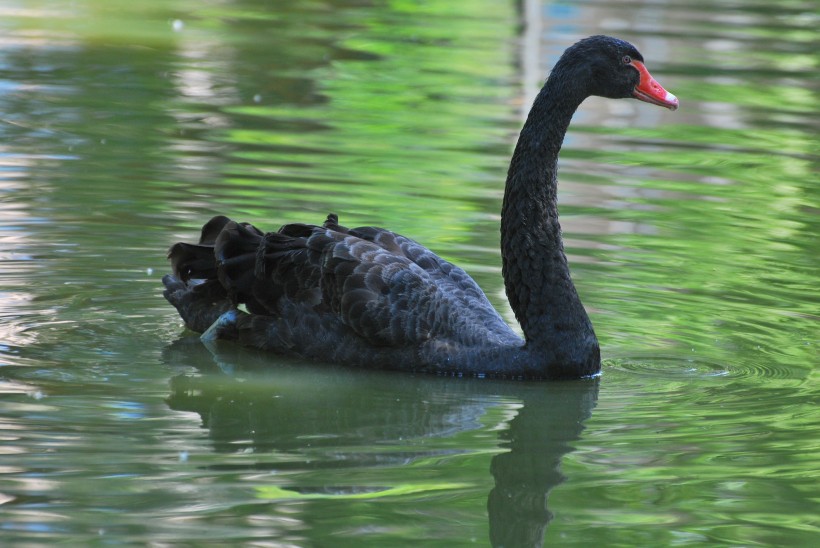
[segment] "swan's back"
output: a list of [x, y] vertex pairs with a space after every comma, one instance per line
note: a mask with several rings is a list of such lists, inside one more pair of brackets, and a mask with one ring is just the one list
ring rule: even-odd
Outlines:
[[[433, 344], [458, 353], [474, 347], [521, 343], [519, 339], [497, 313], [476, 283], [463, 271], [407, 237], [376, 227], [345, 228], [333, 214], [321, 225], [289, 224], [267, 235], [252, 226], [217, 216], [204, 226], [199, 244], [178, 243], [169, 250], [175, 278], [167, 283], [166, 295], [189, 325], [199, 331], [225, 311], [227, 301], [232, 307], [243, 303], [252, 317], [265, 318], [261, 323], [245, 319], [244, 330], [266, 330], [262, 333], [246, 333], [276, 350], [302, 355], [312, 354], [299, 346], [322, 348], [351, 343], [350, 338], [360, 339], [352, 346], [360, 350], [378, 347], [380, 355], [390, 348], [405, 350]], [[208, 317], [206, 300], [217, 303], [215, 313]], [[220, 288], [223, 292], [221, 300], [213, 298]], [[203, 300], [192, 295], [198, 291], [203, 292]], [[200, 315], [187, 321], [194, 311]]]

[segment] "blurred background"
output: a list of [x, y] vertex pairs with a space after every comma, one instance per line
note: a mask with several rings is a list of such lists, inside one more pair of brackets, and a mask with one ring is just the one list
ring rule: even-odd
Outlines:
[[[817, 484], [818, 184], [818, 13], [816, 1], [478, 1], [76, 0], [70, 2], [5, 0], [0, 3], [0, 490], [3, 543], [203, 541], [309, 546], [370, 542], [393, 546], [427, 544], [566, 545], [806, 545], [817, 535]], [[350, 372], [227, 348], [217, 356], [203, 349], [160, 295], [167, 248], [176, 241], [193, 238], [212, 215], [224, 214], [271, 231], [288, 222], [320, 223], [332, 211], [348, 226], [379, 225], [409, 236], [469, 271], [511, 322], [500, 274], [498, 215], [509, 156], [530, 102], [564, 48], [590, 34], [612, 34], [636, 44], [654, 77], [682, 101], [676, 113], [638, 102], [590, 98], [574, 117], [559, 164], [561, 218], [574, 279], [602, 343], [605, 369], [600, 381], [535, 385]]]

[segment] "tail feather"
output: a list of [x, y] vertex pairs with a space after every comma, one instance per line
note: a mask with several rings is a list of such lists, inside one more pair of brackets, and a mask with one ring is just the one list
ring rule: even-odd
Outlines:
[[208, 245], [213, 246], [215, 243], [217, 238], [223, 229], [227, 224], [233, 222], [227, 217], [223, 216], [216, 216], [209, 220], [202, 228], [199, 243], [201, 245]]
[[214, 245], [218, 236], [226, 225], [233, 221], [223, 216], [215, 216], [203, 226], [198, 244], [193, 244], [181, 242], [174, 245], [169, 250], [168, 257], [171, 261], [173, 275], [180, 280], [185, 281], [193, 279], [211, 280], [217, 278], [217, 265], [214, 254]]
[[218, 266], [218, 278], [236, 303], [245, 303], [257, 310], [253, 290], [256, 275], [258, 250], [264, 237], [263, 233], [251, 225], [238, 223], [231, 221], [223, 227], [215, 242], [214, 253]]
[[[168, 251], [174, 275], [166, 280], [166, 298], [175, 305], [188, 325], [202, 331], [207, 321], [214, 320], [230, 306], [245, 305], [251, 314], [276, 315], [280, 300], [284, 296], [301, 302], [320, 303], [322, 298], [319, 287], [321, 275], [321, 258], [324, 244], [331, 244], [335, 239], [324, 237], [324, 231], [328, 229], [338, 232], [340, 237], [348, 232], [348, 228], [338, 225], [338, 216], [330, 214], [322, 227], [296, 223], [283, 226], [278, 232], [264, 233], [248, 223], [239, 223], [223, 216], [214, 217], [203, 226], [198, 244], [179, 242]], [[315, 237], [319, 237], [311, 246], [308, 241]]]
[[178, 311], [188, 328], [201, 333], [205, 331], [219, 316], [234, 306], [228, 298], [224, 288], [215, 280], [194, 284], [184, 282], [171, 275], [165, 275], [162, 280], [165, 287], [164, 296]]
[[175, 277], [183, 281], [188, 281], [192, 279], [216, 279], [217, 275], [217, 267], [213, 252], [213, 247], [208, 245], [191, 244], [180, 242], [171, 247], [167, 256], [171, 260], [172, 270]]

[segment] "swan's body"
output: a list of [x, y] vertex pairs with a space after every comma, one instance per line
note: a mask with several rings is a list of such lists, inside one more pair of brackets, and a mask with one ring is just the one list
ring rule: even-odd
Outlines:
[[[508, 174], [501, 221], [503, 271], [508, 298], [525, 335], [523, 340], [507, 325], [469, 275], [412, 240], [386, 230], [372, 227], [345, 229], [332, 214], [322, 226], [291, 224], [267, 235], [249, 225], [217, 216], [204, 226], [199, 244], [177, 243], [170, 251], [174, 275], [165, 277], [166, 295], [189, 327], [209, 338], [237, 340], [246, 345], [326, 362], [400, 370], [533, 378], [576, 378], [596, 374], [600, 369], [600, 346], [571, 279], [558, 223], [556, 166], [559, 149], [574, 111], [587, 96], [632, 97], [675, 109], [678, 101], [649, 76], [636, 49], [625, 41], [597, 35], [577, 43], [564, 53], [535, 101], [515, 149]], [[247, 312], [237, 310], [238, 304], [245, 304]]]

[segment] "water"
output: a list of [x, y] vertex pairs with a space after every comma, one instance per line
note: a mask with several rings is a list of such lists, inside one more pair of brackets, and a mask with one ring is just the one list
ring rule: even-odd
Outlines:
[[[541, 545], [580, 546], [815, 545], [818, 537], [817, 284], [818, 264], [816, 6], [810, 1], [720, 3], [524, 2], [525, 30], [514, 2], [224, 2], [86, 0], [67, 4], [6, 1], [0, 8], [0, 470], [0, 540], [4, 545], [229, 544], [296, 546]], [[292, 221], [319, 222], [332, 210], [348, 225], [379, 224], [414, 237], [471, 272], [497, 307], [509, 316], [500, 277], [497, 225], [506, 164], [528, 100], [561, 50], [578, 38], [603, 31], [636, 42], [654, 76], [682, 100], [677, 113], [630, 101], [588, 100], [576, 116], [560, 162], [562, 218], [574, 277], [601, 340], [605, 363], [601, 379], [569, 383], [515, 383], [338, 370], [223, 345], [213, 354], [190, 335], [160, 295], [167, 246], [192, 236], [209, 216], [222, 212], [270, 229]]]

